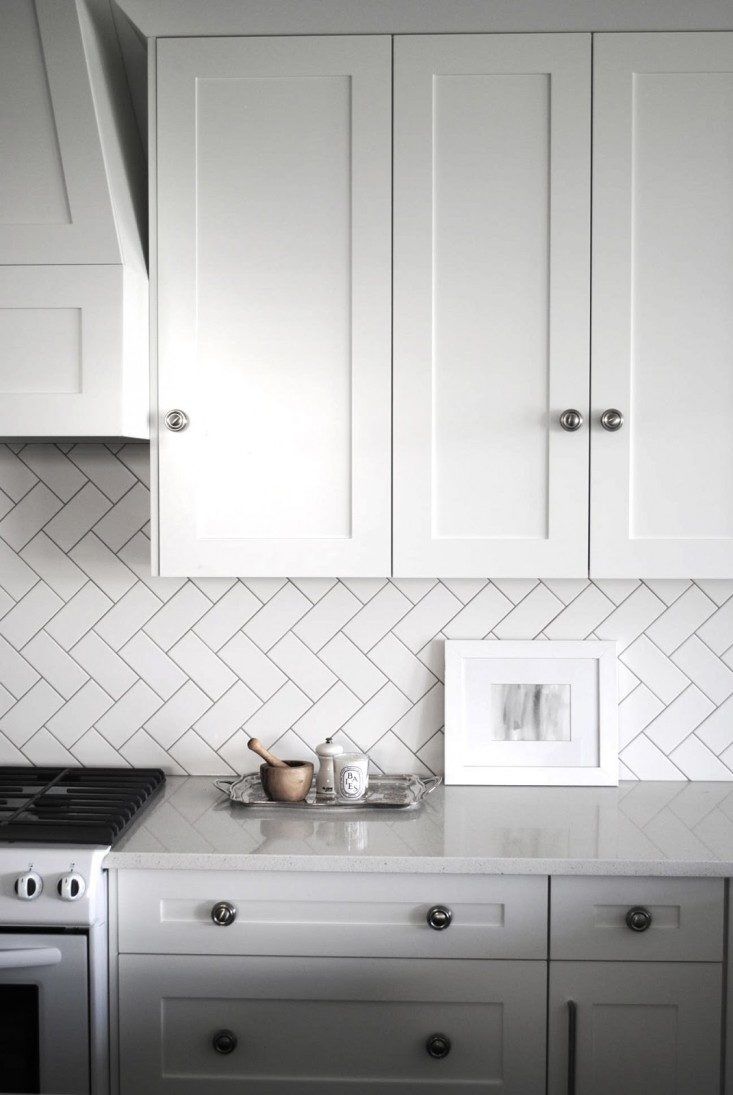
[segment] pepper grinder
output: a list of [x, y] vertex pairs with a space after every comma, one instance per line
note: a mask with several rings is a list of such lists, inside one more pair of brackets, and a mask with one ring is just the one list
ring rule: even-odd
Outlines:
[[334, 781], [334, 757], [343, 753], [343, 748], [340, 744], [334, 743], [329, 736], [326, 741], [316, 746], [315, 751], [319, 758], [320, 765], [316, 780], [316, 802], [322, 802], [334, 801], [336, 797]]

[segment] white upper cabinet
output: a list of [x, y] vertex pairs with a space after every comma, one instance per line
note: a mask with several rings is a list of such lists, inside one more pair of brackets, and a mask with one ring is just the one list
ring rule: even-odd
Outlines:
[[135, 126], [108, 0], [2, 0], [0, 7], [0, 391], [0, 438], [26, 437], [148, 436], [148, 287], [144, 248], [144, 163], [141, 143]]
[[[391, 45], [390, 37], [314, 37], [169, 39], [158, 42], [157, 124], [158, 429], [159, 465], [156, 498], [160, 572], [169, 575], [382, 575], [390, 573]], [[172, 410], [182, 410], [190, 421], [183, 431], [167, 429], [164, 421]]]
[[[591, 36], [579, 34], [397, 36], [395, 40], [394, 261], [394, 573], [401, 576], [584, 576], [588, 570], [588, 467]], [[575, 432], [562, 429], [559, 416], [571, 408], [579, 412], [584, 422]]]
[[[731, 578], [733, 569], [733, 155], [733, 34], [599, 34], [595, 45], [594, 123], [591, 574], [597, 577], [638, 576]], [[608, 409], [619, 411], [624, 421], [616, 431], [604, 430], [599, 418]]]

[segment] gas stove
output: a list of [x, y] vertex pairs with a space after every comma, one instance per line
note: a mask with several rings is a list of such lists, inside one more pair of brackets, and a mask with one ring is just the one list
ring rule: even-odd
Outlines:
[[108, 918], [106, 877], [102, 862], [113, 843], [157, 794], [166, 780], [162, 771], [149, 769], [0, 767], [0, 1018], [5, 1032], [0, 1092], [33, 1092], [72, 1095], [100, 1095], [108, 1090], [107, 1013]]

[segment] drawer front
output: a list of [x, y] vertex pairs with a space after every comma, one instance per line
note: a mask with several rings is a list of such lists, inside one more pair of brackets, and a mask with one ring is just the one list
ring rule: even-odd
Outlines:
[[[537, 877], [499, 877], [298, 873], [179, 871], [121, 871], [119, 877], [119, 946], [120, 952], [149, 953], [458, 958], [546, 958], [547, 878]], [[218, 902], [230, 902], [236, 909], [236, 919], [228, 926], [215, 925], [211, 911]], [[428, 912], [439, 905], [452, 913], [449, 926], [440, 931], [427, 925]]]
[[[551, 887], [550, 954], [552, 959], [575, 959], [721, 962], [723, 955], [724, 884], [721, 879], [608, 878], [574, 878], [552, 878]], [[629, 917], [642, 930], [633, 930], [626, 921]]]
[[[245, 1089], [251, 1095], [310, 1092], [358, 1095], [383, 1090], [393, 1095], [455, 1095], [456, 1090], [472, 1095], [485, 1092], [545, 1095], [546, 963], [535, 961], [474, 962], [468, 961], [435, 962], [403, 960], [169, 957], [124, 955], [119, 958], [121, 1095], [193, 1095]], [[448, 1039], [448, 1055], [436, 1059], [428, 1051], [428, 1042], [436, 1052], [435, 1034]], [[228, 1032], [222, 1051], [221, 1032]]]

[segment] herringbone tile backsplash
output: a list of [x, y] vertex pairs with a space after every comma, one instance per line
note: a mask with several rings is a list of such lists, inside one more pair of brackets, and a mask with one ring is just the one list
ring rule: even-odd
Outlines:
[[285, 756], [310, 756], [314, 745], [331, 733], [369, 754], [377, 767], [386, 771], [442, 772], [443, 638], [616, 639], [620, 650], [620, 723], [622, 779], [733, 779], [733, 581], [543, 581], [332, 579], [154, 579], [149, 576], [148, 446], [144, 445], [0, 445], [0, 763], [162, 765], [169, 773], [220, 774], [254, 768], [245, 740], [256, 735]]

